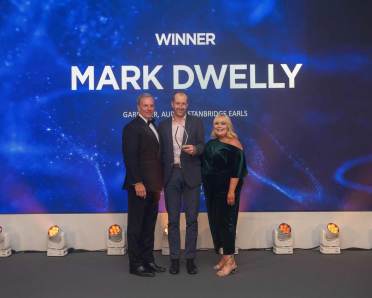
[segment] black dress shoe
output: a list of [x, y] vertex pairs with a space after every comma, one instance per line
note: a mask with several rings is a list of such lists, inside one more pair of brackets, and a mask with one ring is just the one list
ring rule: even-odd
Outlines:
[[145, 277], [154, 277], [155, 275], [156, 274], [143, 266], [139, 266], [135, 268], [130, 268], [130, 273], [138, 276]]
[[198, 270], [194, 262], [194, 259], [187, 259], [186, 262], [186, 267], [188, 274], [197, 274], [198, 272]]
[[154, 262], [149, 262], [151, 263], [146, 263], [145, 266], [149, 271], [156, 273], [161, 273], [166, 271], [166, 268], [164, 267], [162, 267], [158, 265]]
[[171, 259], [171, 265], [169, 269], [169, 273], [172, 274], [178, 274], [180, 269], [179, 270], [180, 266], [180, 264], [179, 266], [180, 262], [179, 259]]

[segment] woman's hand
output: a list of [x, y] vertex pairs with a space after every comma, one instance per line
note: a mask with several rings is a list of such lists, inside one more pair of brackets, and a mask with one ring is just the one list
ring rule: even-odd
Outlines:
[[146, 198], [146, 189], [143, 183], [141, 182], [139, 182], [134, 185], [134, 186], [136, 194], [136, 196], [140, 197], [141, 198]]
[[227, 195], [227, 204], [231, 206], [233, 206], [235, 203], [235, 192], [233, 191], [229, 191]]

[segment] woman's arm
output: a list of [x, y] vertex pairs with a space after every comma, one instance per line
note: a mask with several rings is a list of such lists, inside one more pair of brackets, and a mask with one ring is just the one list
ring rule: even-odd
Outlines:
[[[232, 206], [233, 205], [235, 204], [235, 192], [237, 185], [239, 181], [239, 178], [235, 177], [231, 177], [230, 180], [228, 193], [227, 198], [227, 204]], [[240, 139], [235, 138], [233, 139], [232, 139], [230, 144], [242, 150], [243, 148], [239, 140]]]
[[234, 205], [235, 203], [235, 190], [237, 185], [239, 181], [239, 178], [230, 178], [229, 188], [227, 196], [227, 204], [230, 205]]

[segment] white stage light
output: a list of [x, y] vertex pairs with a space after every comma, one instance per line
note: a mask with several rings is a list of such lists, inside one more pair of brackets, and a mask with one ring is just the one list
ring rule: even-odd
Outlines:
[[48, 235], [47, 252], [47, 256], [63, 256], [67, 255], [68, 251], [67, 245], [66, 244], [65, 233], [61, 230], [59, 226], [55, 225], [51, 226], [48, 230]]
[[107, 235], [107, 255], [124, 255], [126, 252], [126, 240], [123, 234], [123, 230], [120, 225], [114, 224], [109, 227]]
[[170, 255], [169, 243], [168, 238], [168, 227], [166, 227], [163, 229], [162, 244], [162, 255]]
[[281, 223], [278, 227], [273, 230], [273, 241], [274, 243], [273, 248], [273, 252], [276, 254], [293, 254], [293, 237], [291, 227], [289, 224], [285, 223]]
[[320, 252], [324, 254], [339, 254], [341, 253], [340, 244], [340, 237], [339, 239], [340, 230], [337, 224], [333, 223], [328, 223], [326, 227], [321, 229], [321, 235]]
[[7, 233], [3, 231], [3, 229], [0, 225], [0, 257], [7, 257], [11, 255], [10, 241], [9, 237]]

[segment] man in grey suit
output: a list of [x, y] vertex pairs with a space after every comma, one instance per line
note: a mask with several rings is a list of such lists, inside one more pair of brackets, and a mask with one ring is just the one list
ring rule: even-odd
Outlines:
[[168, 214], [168, 236], [170, 251], [171, 265], [169, 271], [172, 274], [179, 274], [180, 250], [180, 217], [182, 201], [186, 217], [186, 229], [185, 250], [186, 266], [188, 274], [196, 274], [198, 271], [194, 261], [196, 254], [196, 246], [198, 231], [198, 221], [197, 223], [199, 205], [201, 178], [201, 166], [200, 157], [204, 148], [204, 129], [201, 119], [187, 114], [188, 102], [188, 96], [183, 92], [177, 92], [173, 95], [171, 104], [173, 111], [173, 116], [163, 121], [159, 125], [159, 133], [161, 141], [161, 156], [164, 175], [165, 201]]

